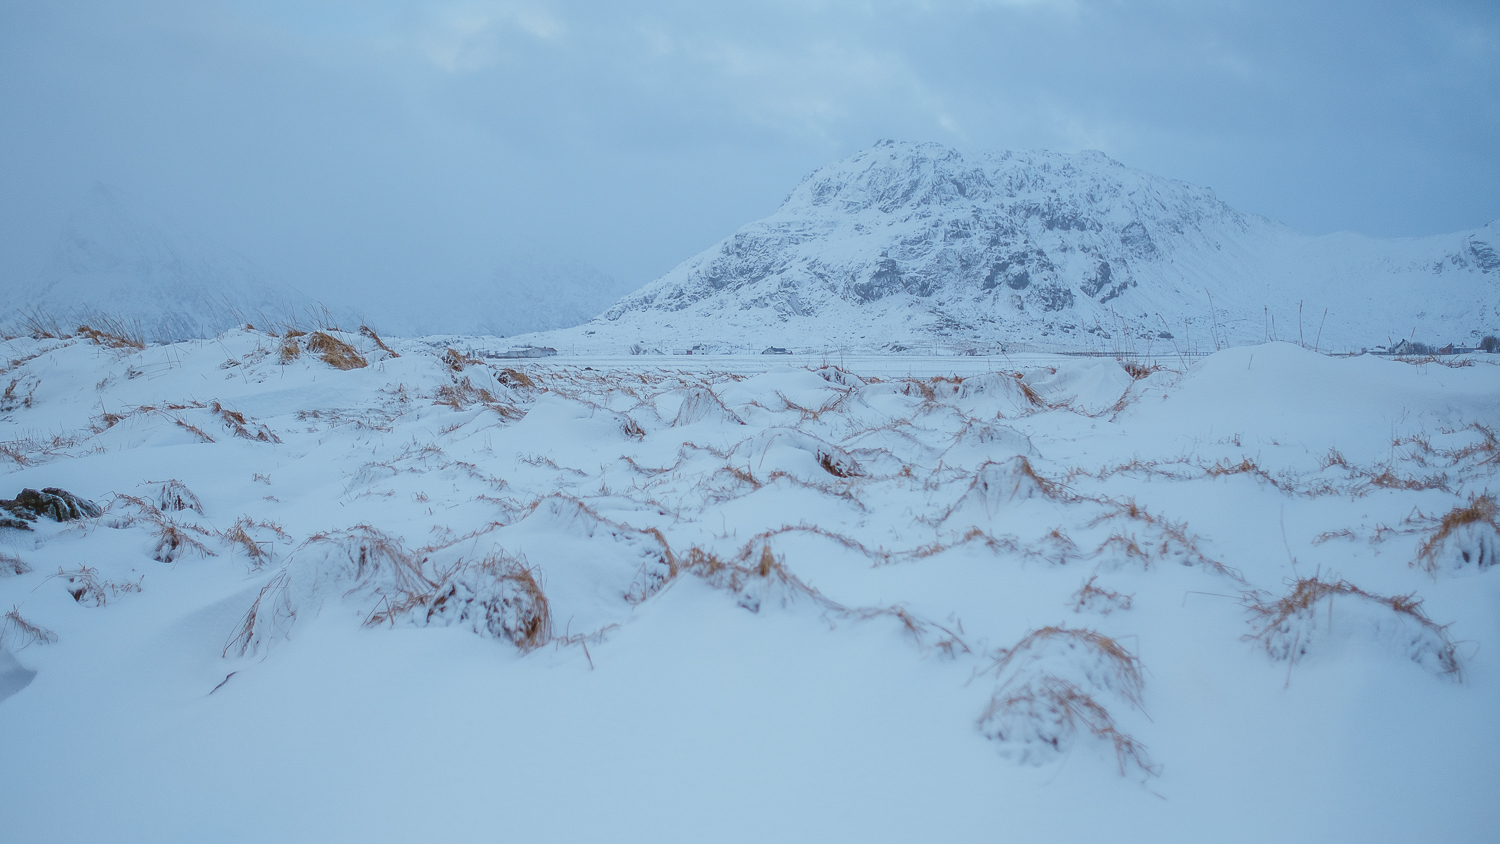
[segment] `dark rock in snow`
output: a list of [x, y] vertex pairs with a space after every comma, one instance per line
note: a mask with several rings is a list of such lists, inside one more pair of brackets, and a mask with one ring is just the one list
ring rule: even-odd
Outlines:
[[45, 488], [41, 491], [25, 488], [12, 501], [0, 501], [0, 507], [14, 514], [33, 522], [37, 516], [45, 516], [59, 522], [100, 516], [102, 509], [94, 503], [59, 488]]

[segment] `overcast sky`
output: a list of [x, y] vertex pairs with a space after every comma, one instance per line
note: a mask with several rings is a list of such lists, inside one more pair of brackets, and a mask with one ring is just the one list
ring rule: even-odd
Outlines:
[[1099, 149], [1130, 166], [1214, 188], [1227, 203], [1316, 234], [1345, 229], [1377, 235], [1428, 234], [1474, 227], [1500, 216], [1500, 3], [1150, 0], [797, 0], [790, 2], [565, 2], [342, 0], [141, 0], [111, 3], [7, 0], [0, 7], [0, 247], [12, 266], [55, 234], [62, 215], [97, 180], [214, 237], [291, 282], [326, 285], [432, 283], [490, 270], [507, 242], [528, 241], [563, 250], [634, 286], [649, 280], [776, 206], [805, 173], [886, 138], [939, 141], [966, 149]]

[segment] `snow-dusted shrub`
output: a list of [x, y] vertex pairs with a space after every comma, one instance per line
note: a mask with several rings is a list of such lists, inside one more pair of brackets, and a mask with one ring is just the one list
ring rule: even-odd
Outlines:
[[225, 408], [219, 401], [212, 401], [208, 408], [234, 436], [265, 443], [280, 444], [280, 438], [265, 425], [247, 419], [243, 413]]
[[464, 626], [476, 633], [506, 639], [525, 652], [545, 645], [553, 638], [550, 606], [533, 570], [527, 566], [524, 558], [499, 552], [475, 563], [462, 563], [453, 567], [430, 591], [410, 595], [405, 603], [373, 615], [368, 623], [373, 625], [403, 617], [420, 626]]
[[731, 459], [768, 479], [783, 475], [800, 481], [816, 484], [833, 478], [842, 479], [865, 476], [866, 472], [848, 451], [812, 435], [793, 428], [776, 427], [768, 429], [736, 446], [730, 453]]
[[94, 343], [110, 349], [136, 351], [146, 348], [146, 340], [144, 332], [138, 321], [98, 314], [92, 314], [90, 319], [98, 328], [87, 325], [78, 326], [76, 333]]
[[1073, 609], [1076, 614], [1086, 611], [1107, 615], [1116, 610], [1129, 610], [1132, 605], [1133, 595], [1126, 595], [1096, 584], [1097, 575], [1092, 575], [1074, 595]]
[[758, 538], [750, 540], [734, 559], [727, 560], [696, 546], [689, 549], [681, 562], [681, 570], [697, 576], [713, 586], [733, 593], [739, 606], [756, 613], [770, 601], [784, 607], [800, 599], [806, 599], [823, 608], [842, 609], [800, 580], [785, 567], [783, 560], [772, 551], [768, 542]]
[[1007, 453], [1034, 457], [1037, 453], [1029, 437], [1023, 433], [1005, 425], [984, 423], [971, 420], [955, 435], [953, 444], [949, 450], [950, 454], [956, 449], [966, 449], [976, 452]]
[[366, 325], [361, 325], [358, 330], [359, 335], [364, 337], [372, 342], [382, 355], [381, 360], [391, 359], [400, 357], [400, 355], [384, 342], [380, 336], [370, 327]]
[[86, 566], [71, 572], [59, 570], [56, 576], [65, 580], [67, 590], [76, 602], [102, 608], [113, 598], [118, 597], [122, 594], [141, 591], [140, 581], [119, 583], [100, 579], [97, 570]]
[[988, 670], [998, 677], [997, 687], [978, 723], [982, 734], [1000, 744], [1002, 753], [1024, 763], [1041, 765], [1064, 754], [1082, 733], [1110, 745], [1123, 774], [1132, 769], [1150, 777], [1159, 771], [1148, 759], [1144, 746], [1120, 730], [1105, 703], [1120, 703], [1138, 709], [1142, 707], [1143, 682], [1139, 660], [1114, 640], [1091, 630], [1048, 627], [1031, 632], [1015, 646], [999, 654]]
[[315, 612], [329, 597], [360, 597], [386, 607], [415, 595], [429, 594], [436, 584], [423, 572], [419, 560], [397, 539], [369, 525], [357, 525], [347, 529], [313, 535], [289, 556], [286, 563], [259, 593], [225, 651], [243, 654], [255, 651], [277, 635], [285, 635], [301, 612]]
[[628, 603], [640, 603], [655, 594], [677, 575], [678, 562], [660, 531], [654, 528], [639, 529], [604, 517], [581, 501], [567, 496], [555, 495], [541, 500], [523, 521], [526, 528], [562, 534], [578, 539], [601, 541], [600, 549], [603, 565], [597, 571], [597, 583], [625, 584], [619, 595]]
[[332, 328], [308, 333], [293, 329], [286, 331], [282, 338], [278, 355], [280, 363], [287, 364], [299, 358], [304, 350], [319, 357], [323, 362], [336, 369], [347, 370], [366, 367], [368, 363], [353, 345], [336, 336], [337, 330]]
[[201, 515], [204, 511], [200, 500], [188, 487], [175, 478], [147, 484], [154, 489], [149, 499], [159, 510], [167, 512], [191, 510]]
[[0, 552], [0, 577], [18, 575], [27, 573], [31, 571], [31, 567], [18, 556], [5, 552]]
[[708, 421], [718, 424], [745, 425], [744, 421], [724, 404], [712, 391], [702, 387], [692, 387], [681, 390], [682, 400], [677, 414], [671, 425], [677, 427], [704, 421]]
[[835, 365], [826, 365], [813, 371], [825, 380], [837, 386], [851, 389], [866, 386], [869, 382], [863, 378]]
[[[205, 557], [217, 555], [198, 538], [212, 535], [209, 531], [195, 524], [178, 522], [166, 514], [156, 501], [175, 507], [179, 500], [178, 491], [169, 486], [175, 482], [166, 482], [155, 497], [157, 501], [124, 494], [116, 494], [103, 523], [114, 529], [127, 529], [143, 522], [155, 529], [146, 551], [156, 562], [171, 563], [190, 553]], [[180, 499], [184, 505], [198, 501], [195, 497]], [[192, 506], [182, 506], [178, 512], [192, 510]]]
[[1497, 517], [1500, 512], [1494, 495], [1484, 494], [1473, 497], [1466, 506], [1456, 507], [1443, 517], [1438, 526], [1419, 548], [1416, 563], [1434, 574], [1441, 569], [1461, 569], [1471, 565], [1483, 570], [1500, 562], [1500, 521]]
[[984, 411], [994, 410], [994, 414], [985, 415], [1014, 416], [1027, 414], [1046, 407], [1048, 403], [1018, 374], [991, 373], [964, 378], [956, 391], [958, 399], [977, 411], [985, 401]]
[[27, 620], [20, 615], [18, 607], [14, 607], [0, 619], [0, 650], [20, 650], [33, 644], [52, 644], [58, 641], [57, 633]]
[[1057, 483], [1038, 475], [1025, 455], [1018, 455], [1002, 462], [986, 462], [978, 468], [963, 496], [941, 516], [940, 521], [953, 527], [960, 527], [988, 522], [1007, 505], [1035, 497], [1060, 498], [1064, 493]]
[[1343, 580], [1324, 580], [1316, 576], [1297, 580], [1287, 595], [1273, 600], [1261, 594], [1247, 595], [1246, 605], [1259, 629], [1248, 637], [1259, 642], [1273, 659], [1298, 662], [1316, 648], [1322, 649], [1330, 643], [1358, 635], [1383, 642], [1422, 667], [1438, 675], [1459, 678], [1460, 670], [1455, 646], [1448, 636], [1445, 626], [1434, 623], [1421, 608], [1421, 600], [1411, 595], [1387, 597], [1369, 593]]
[[173, 563], [190, 552], [202, 557], [217, 555], [195, 536], [208, 536], [208, 531], [195, 525], [180, 524], [164, 519], [157, 523], [157, 528], [150, 547], [152, 559], [164, 563]]
[[336, 369], [343, 370], [362, 368], [368, 365], [366, 360], [352, 345], [325, 331], [314, 331], [306, 338], [305, 347], [309, 353], [317, 354], [323, 362]]
[[273, 543], [277, 540], [290, 541], [290, 537], [280, 525], [268, 520], [254, 520], [247, 516], [239, 518], [229, 529], [220, 533], [220, 538], [233, 548], [237, 547], [245, 553], [253, 568], [259, 569], [272, 560]]

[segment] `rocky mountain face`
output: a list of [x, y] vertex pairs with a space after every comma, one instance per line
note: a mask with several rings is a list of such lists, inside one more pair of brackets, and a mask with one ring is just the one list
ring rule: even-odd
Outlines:
[[1099, 153], [1006, 152], [969, 155], [940, 145], [885, 142], [806, 176], [774, 214], [753, 223], [619, 302], [576, 334], [599, 343], [626, 341], [724, 349], [762, 344], [894, 348], [916, 344], [1032, 344], [1063, 349], [1192, 341], [1195, 346], [1296, 338], [1299, 313], [1305, 339], [1358, 347], [1412, 334], [1449, 342], [1500, 327], [1500, 221], [1474, 231], [1430, 238], [1381, 241], [1348, 234], [1309, 238], [1268, 219], [1235, 211], [1205, 189], [1131, 169]]

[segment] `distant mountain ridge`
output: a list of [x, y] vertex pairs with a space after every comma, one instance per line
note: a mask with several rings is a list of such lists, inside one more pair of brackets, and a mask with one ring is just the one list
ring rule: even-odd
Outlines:
[[1406, 337], [1456, 341], [1500, 328], [1500, 221], [1455, 235], [1383, 240], [1348, 234], [1304, 236], [1277, 222], [1232, 209], [1210, 190], [1128, 168], [1100, 153], [1029, 152], [965, 153], [937, 144], [886, 142], [808, 175], [773, 214], [750, 224], [622, 300], [587, 325], [562, 332], [556, 340], [585, 348], [642, 344], [746, 350], [759, 345], [871, 348], [937, 344], [987, 346], [1018, 343], [1066, 349], [1155, 342], [1244, 343], [1267, 338], [1296, 339], [1299, 311], [1306, 341], [1356, 348]]

